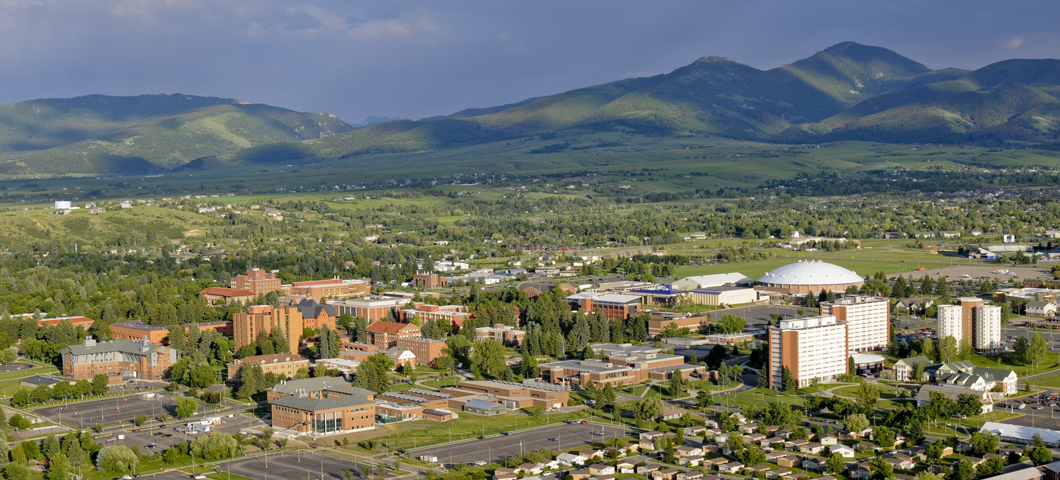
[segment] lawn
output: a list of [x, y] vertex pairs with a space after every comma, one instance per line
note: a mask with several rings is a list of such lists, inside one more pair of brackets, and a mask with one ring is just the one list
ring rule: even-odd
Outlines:
[[1028, 381], [1033, 385], [1040, 387], [1049, 387], [1060, 388], [1060, 373], [1050, 375], [1043, 377], [1035, 378]]
[[[884, 399], [892, 399], [896, 398], [895, 391], [897, 387], [885, 384], [876, 384], [880, 392], [880, 397]], [[857, 398], [857, 392], [860, 387], [858, 386], [847, 386], [833, 391], [834, 394], [845, 397], [853, 398]]]
[[459, 377], [452, 376], [454, 377], [445, 377], [438, 379], [422, 381], [422, 385], [423, 385], [439, 389], [443, 387], [454, 386], [462, 379]]
[[[996, 368], [1008, 368], [1013, 370], [1021, 378], [1032, 375], [1044, 373], [1057, 370], [1057, 364], [1060, 363], [1060, 353], [1050, 353], [1046, 356], [1046, 360], [1039, 367], [1035, 369], [1029, 366], [1025, 366], [1020, 364], [1016, 361], [1014, 352], [1005, 352], [997, 356], [987, 357], [976, 355], [971, 355], [970, 360], [977, 366]], [[1036, 386], [1039, 382], [1035, 379], [1030, 382]]]

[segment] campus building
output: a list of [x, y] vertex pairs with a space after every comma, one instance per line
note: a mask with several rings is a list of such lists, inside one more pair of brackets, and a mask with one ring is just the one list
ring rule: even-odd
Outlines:
[[783, 384], [783, 371], [786, 366], [789, 370], [799, 388], [811, 385], [817, 381], [833, 381], [839, 376], [847, 373], [848, 367], [847, 324], [839, 321], [833, 316], [818, 316], [798, 319], [781, 320], [778, 326], [771, 326], [767, 329], [768, 335], [768, 353], [766, 366], [770, 388], [781, 388]]
[[399, 338], [416, 338], [421, 336], [421, 332], [420, 327], [414, 324], [408, 323], [389, 322], [379, 321], [369, 325], [366, 329], [371, 344], [385, 349], [396, 346]]
[[464, 305], [433, 305], [420, 302], [415, 302], [412, 308], [404, 309], [400, 311], [400, 321], [409, 322], [416, 316], [422, 322], [438, 320], [447, 321], [459, 328], [467, 320], [473, 316]]
[[593, 290], [588, 290], [564, 298], [573, 310], [579, 310], [586, 313], [597, 311], [601, 313], [607, 318], [612, 320], [616, 319], [627, 320], [632, 315], [641, 312], [641, 297], [636, 295], [605, 293]]
[[300, 295], [308, 297], [320, 303], [325, 298], [335, 299], [342, 298], [364, 297], [370, 294], [370, 281], [357, 279], [332, 279], [314, 281], [294, 282], [286, 289], [288, 295]]
[[677, 328], [687, 328], [694, 333], [698, 331], [701, 325], [711, 325], [705, 315], [696, 315], [678, 312], [672, 312], [657, 310], [646, 310], [651, 316], [647, 323], [648, 335], [653, 337], [660, 336], [664, 328], [671, 324], [675, 324]]
[[832, 315], [839, 321], [845, 321], [847, 325], [847, 344], [850, 352], [862, 352], [886, 348], [889, 340], [890, 304], [888, 298], [882, 297], [860, 295], [851, 295], [831, 302], [822, 302], [819, 306], [819, 314], [823, 316]]
[[289, 352], [298, 352], [303, 339], [303, 328], [317, 329], [326, 324], [331, 330], [336, 328], [336, 317], [334, 307], [330, 305], [321, 305], [312, 300], [305, 300], [298, 304], [277, 308], [270, 305], [257, 305], [248, 307], [248, 312], [235, 313], [233, 323], [233, 335], [236, 350], [257, 341], [261, 335], [270, 333], [279, 328], [289, 342], [290, 348]]
[[329, 304], [335, 308], [338, 315], [347, 314], [353, 317], [361, 317], [365, 318], [370, 322], [378, 321], [389, 316], [395, 319], [400, 318], [400, 309], [406, 305], [410, 300], [394, 296], [370, 296], [365, 298], [352, 299], [336, 302], [329, 302]]
[[656, 380], [665, 380], [670, 378], [676, 370], [685, 378], [691, 375], [702, 375], [706, 370], [704, 366], [684, 364], [684, 356], [662, 353], [662, 349], [628, 344], [600, 344], [593, 347], [595, 352], [607, 360], [572, 360], [540, 364], [542, 379], [545, 383], [585, 386], [590, 380], [599, 386], [606, 384], [619, 385], [629, 385], [651, 379]]
[[[139, 340], [147, 336], [150, 343], [158, 345], [169, 345], [168, 333], [170, 327], [157, 326], [145, 324], [140, 320], [111, 324], [110, 327], [115, 339]], [[218, 321], [216, 322], [207, 322], [198, 324], [199, 331], [204, 332], [208, 330], [213, 330], [226, 337], [233, 337], [233, 321]], [[183, 325], [186, 334], [190, 332], [191, 324]]]
[[117, 383], [124, 379], [162, 380], [168, 377], [169, 370], [178, 359], [178, 352], [170, 347], [151, 344], [146, 338], [136, 341], [124, 339], [98, 342], [90, 336], [86, 338], [82, 344], [69, 345], [63, 351], [63, 376], [71, 380], [91, 379], [98, 374], [108, 375], [112, 383]]
[[422, 273], [413, 275], [413, 286], [417, 289], [430, 289], [441, 288], [448, 285], [448, 279], [444, 277], [440, 277], [437, 273], [423, 274]]
[[783, 294], [811, 293], [817, 294], [821, 291], [844, 291], [849, 287], [859, 288], [864, 285], [864, 279], [854, 272], [840, 266], [820, 261], [800, 261], [795, 263], [782, 266], [767, 273], [759, 279], [756, 289]]
[[448, 347], [444, 340], [435, 340], [424, 338], [398, 338], [396, 342], [396, 346], [401, 349], [408, 350], [414, 354], [418, 365], [433, 365], [435, 360], [442, 355], [443, 350]]
[[505, 345], [516, 346], [521, 345], [526, 332], [508, 325], [498, 324], [491, 327], [480, 327], [476, 328], [476, 335], [479, 340], [492, 339], [496, 340]]
[[280, 354], [261, 355], [248, 357], [243, 359], [236, 359], [227, 364], [227, 379], [231, 380], [238, 377], [244, 367], [252, 367], [257, 366], [261, 368], [263, 374], [273, 373], [280, 378], [292, 378], [297, 374], [300, 369], [309, 367], [309, 360], [301, 355], [288, 353], [278, 353]]
[[269, 390], [267, 396], [272, 412], [272, 427], [282, 432], [297, 435], [309, 435], [315, 437], [343, 434], [375, 428], [376, 405], [374, 392], [353, 386], [341, 379], [330, 377], [320, 377], [300, 380], [285, 381]]
[[251, 292], [246, 290], [223, 287], [209, 287], [200, 291], [199, 295], [206, 299], [209, 305], [230, 305], [234, 303], [245, 303], [252, 302], [258, 297]]
[[245, 275], [238, 275], [230, 281], [233, 289], [248, 291], [254, 296], [267, 294], [274, 291], [282, 290], [282, 281], [274, 274], [268, 273], [260, 269], [249, 269]]

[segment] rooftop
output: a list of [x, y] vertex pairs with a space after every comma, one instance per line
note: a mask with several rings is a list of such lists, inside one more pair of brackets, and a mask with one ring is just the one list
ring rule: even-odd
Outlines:
[[758, 283], [769, 284], [792, 285], [835, 285], [857, 283], [863, 283], [864, 279], [851, 270], [832, 264], [819, 261], [801, 261], [779, 267], [767, 273], [762, 277], [758, 279]]

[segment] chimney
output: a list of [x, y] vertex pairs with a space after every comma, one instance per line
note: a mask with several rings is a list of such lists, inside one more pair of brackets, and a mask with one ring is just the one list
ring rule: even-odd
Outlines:
[[87, 347], [92, 347], [96, 346], [96, 340], [91, 336], [86, 336], [85, 340], [84, 341], [84, 346]]

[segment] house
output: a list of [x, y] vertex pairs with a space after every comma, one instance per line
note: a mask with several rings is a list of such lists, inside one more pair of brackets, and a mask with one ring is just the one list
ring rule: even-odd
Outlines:
[[858, 463], [854, 464], [847, 464], [848, 477], [852, 479], [861, 480], [868, 480], [871, 476], [871, 471], [866, 464]]
[[591, 474], [596, 475], [613, 475], [615, 472], [615, 467], [608, 465], [596, 463], [596, 464], [589, 465], [588, 469]]
[[520, 465], [517, 469], [517, 473], [537, 475], [543, 471], [541, 467], [535, 464], [525, 463]]
[[800, 446], [800, 452], [803, 453], [812, 454], [816, 455], [821, 453], [826, 447], [820, 443], [811, 443], [809, 444]]
[[496, 480], [508, 480], [512, 479], [517, 478], [516, 469], [512, 468], [498, 468], [494, 470], [493, 479]]
[[763, 440], [759, 442], [760, 446], [765, 449], [770, 449], [774, 448], [773, 445], [778, 444], [784, 444], [784, 439], [777, 437], [770, 437]]
[[557, 461], [566, 466], [583, 465], [589, 460], [586, 457], [569, 453], [562, 453], [556, 457], [556, 461]]
[[935, 304], [934, 299], [928, 298], [908, 298], [897, 301], [893, 307], [893, 311], [896, 313], [907, 313], [916, 316], [921, 316], [929, 308]]
[[[896, 380], [903, 381], [911, 381], [915, 380], [924, 381], [930, 381], [941, 364], [932, 361], [924, 356], [917, 356], [896, 361], [893, 367]], [[924, 370], [923, 376], [919, 379], [915, 378], [915, 373], [919, 365], [922, 365]]]
[[1025, 305], [1026, 309], [1025, 311], [1027, 316], [1042, 317], [1051, 317], [1056, 316], [1058, 306], [1052, 301], [1032, 301]]
[[675, 468], [667, 468], [669, 469], [660, 470], [653, 472], [651, 476], [653, 480], [676, 480], [676, 476], [681, 472]]
[[717, 466], [719, 472], [735, 474], [738, 473], [744, 469], [744, 465], [739, 462], [732, 462], [723, 464]]
[[663, 407], [658, 421], [673, 420], [679, 418], [684, 415], [688, 411], [682, 408], [670, 405], [667, 405]]
[[618, 473], [635, 473], [635, 464], [627, 460], [617, 462], [615, 467]]
[[739, 430], [743, 433], [748, 434], [754, 433], [758, 426], [758, 423], [750, 423], [739, 426]]
[[820, 457], [807, 457], [803, 463], [803, 468], [810, 471], [820, 471], [824, 469], [824, 465], [825, 459]]
[[830, 453], [839, 453], [842, 457], [847, 458], [853, 458], [857, 455], [855, 451], [852, 447], [842, 444], [838, 444], [830, 447]]
[[871, 442], [867, 441], [860, 441], [855, 446], [856, 450], [862, 452], [873, 452], [879, 449], [878, 448], [877, 445]]
[[696, 426], [687, 427], [683, 428], [683, 433], [685, 437], [698, 437], [702, 435], [706, 430], [706, 426], [700, 426], [696, 425]]
[[822, 445], [829, 446], [838, 445], [838, 438], [833, 435], [825, 435], [818, 440]]
[[662, 465], [655, 463], [646, 463], [648, 464], [637, 466], [636, 469], [636, 473], [643, 475], [648, 475], [652, 472], [656, 471], [662, 468]]
[[1000, 385], [1002, 394], [1011, 395], [1016, 393], [1018, 377], [1013, 370], [1007, 369], [984, 367], [976, 366], [969, 360], [941, 364], [936, 374], [936, 380], [938, 384], [952, 385], [964, 387], [985, 392], [991, 390]]
[[791, 474], [792, 474], [792, 470], [785, 468], [780, 468], [782, 469], [772, 470], [766, 471], [765, 474], [767, 479], [772, 480], [779, 479]]
[[682, 445], [674, 448], [675, 456], [682, 457], [702, 455], [703, 453], [702, 448], [685, 445]]
[[759, 464], [761, 465], [750, 466], [744, 467], [744, 472], [752, 476], [756, 476], [756, 475], [766, 471], [770, 470], [770, 466], [763, 464]]
[[573, 470], [567, 473], [574, 480], [580, 480], [585, 479], [593, 475], [587, 470]]
[[604, 457], [604, 453], [602, 450], [594, 449], [585, 449], [587, 450], [582, 450], [578, 452], [579, 455], [584, 457], [590, 460], [599, 459]]
[[789, 467], [787, 468], [797, 467], [801, 465], [801, 460], [797, 457], [793, 455], [785, 455], [785, 456], [777, 458], [777, 465], [783, 467]]
[[[705, 474], [696, 470], [692, 470], [687, 472], [682, 472], [678, 474], [676, 480], [706, 480]], [[716, 477], [720, 479], [720, 477]]]
[[704, 457], [701, 455], [695, 455], [691, 456], [685, 456], [678, 459], [678, 463], [683, 466], [688, 467], [699, 467], [703, 462]]

